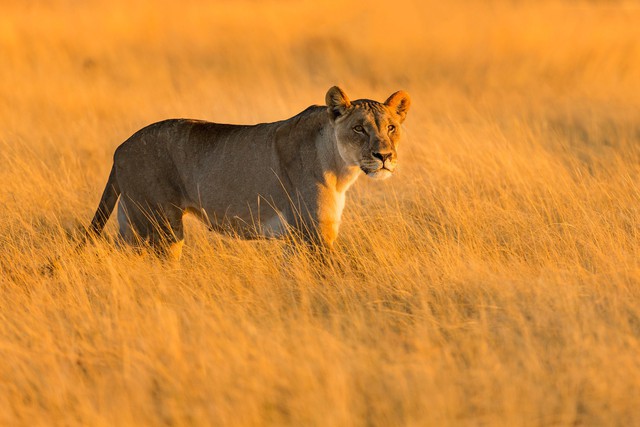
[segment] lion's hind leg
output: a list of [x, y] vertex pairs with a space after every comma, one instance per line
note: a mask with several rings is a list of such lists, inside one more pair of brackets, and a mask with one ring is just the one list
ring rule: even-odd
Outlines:
[[137, 244], [139, 239], [136, 239], [136, 232], [130, 219], [125, 203], [124, 198], [121, 198], [118, 205], [117, 213], [117, 217], [119, 229], [118, 238], [118, 245], [127, 244], [133, 246]]
[[130, 207], [130, 203], [125, 203], [121, 200], [118, 210], [119, 232], [121, 240], [135, 247], [141, 247], [148, 246], [160, 257], [179, 262], [184, 241], [183, 220], [184, 211], [176, 206], [160, 207], [154, 208]]
[[173, 261], [180, 261], [184, 239], [183, 220], [184, 210], [172, 205], [154, 212], [154, 214], [151, 220], [153, 227], [149, 242], [152, 247], [160, 257]]

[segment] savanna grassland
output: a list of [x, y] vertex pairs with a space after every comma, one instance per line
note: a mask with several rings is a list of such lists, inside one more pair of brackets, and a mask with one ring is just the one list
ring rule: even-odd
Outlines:
[[[0, 425], [419, 426], [497, 425], [510, 426], [640, 426], [640, 19], [638, 2], [606, 1], [317, 2], [313, 1], [3, 1], [0, 5]], [[140, 126], [169, 117], [190, 117], [230, 123], [257, 123], [290, 117], [312, 104], [322, 104], [327, 88], [339, 83], [350, 97], [383, 100], [399, 88], [408, 91], [413, 98], [399, 154], [400, 171], [385, 183], [361, 179], [349, 192], [336, 254], [343, 267], [324, 267], [300, 252], [293, 255], [279, 241], [247, 242], [214, 235], [194, 219], [187, 219], [185, 251], [179, 267], [113, 244], [116, 226], [112, 218], [103, 239], [77, 253], [68, 233], [91, 219], [109, 173], [114, 149]], [[61, 257], [55, 275], [40, 274], [50, 257]]]

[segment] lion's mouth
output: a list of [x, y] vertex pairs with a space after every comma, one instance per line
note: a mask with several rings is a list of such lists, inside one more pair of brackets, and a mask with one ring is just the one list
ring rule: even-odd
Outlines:
[[393, 173], [393, 170], [389, 169], [384, 166], [381, 167], [377, 169], [369, 169], [363, 166], [360, 166], [360, 168], [365, 174], [370, 175], [368, 174], [373, 174], [384, 171], [391, 173]]
[[377, 180], [383, 180], [388, 178], [392, 176], [393, 171], [385, 167], [379, 167], [381, 168], [371, 170], [361, 166], [361, 170], [370, 178]]

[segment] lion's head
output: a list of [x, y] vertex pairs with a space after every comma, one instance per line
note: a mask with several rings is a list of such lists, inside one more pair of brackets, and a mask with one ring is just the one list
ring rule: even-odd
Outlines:
[[383, 103], [365, 99], [350, 101], [344, 92], [339, 87], [335, 86], [327, 91], [326, 102], [333, 125], [340, 155], [347, 164], [357, 166], [370, 177], [376, 179], [385, 179], [391, 176], [397, 166], [397, 146], [401, 133], [401, 125], [405, 118], [410, 105], [410, 97], [406, 92], [402, 91], [395, 92]]

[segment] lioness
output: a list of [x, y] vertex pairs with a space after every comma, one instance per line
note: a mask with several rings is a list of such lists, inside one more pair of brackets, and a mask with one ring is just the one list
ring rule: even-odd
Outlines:
[[279, 237], [291, 231], [297, 232], [309, 242], [330, 250], [337, 236], [347, 190], [362, 173], [374, 179], [387, 179], [394, 172], [397, 161], [397, 147], [401, 132], [400, 124], [405, 120], [410, 104], [409, 95], [402, 91], [395, 92], [383, 103], [365, 99], [351, 101], [340, 87], [333, 87], [326, 93], [326, 107], [312, 106], [292, 118], [272, 123], [252, 125], [233, 125], [194, 120], [174, 119], [155, 123], [138, 131], [115, 150], [113, 166], [97, 210], [89, 228], [90, 233], [97, 235], [102, 231], [119, 197], [118, 217], [120, 237], [130, 243], [145, 242], [169, 258], [180, 259], [183, 241], [183, 214], [194, 213], [212, 229], [246, 238]]

